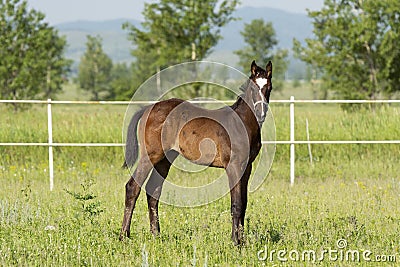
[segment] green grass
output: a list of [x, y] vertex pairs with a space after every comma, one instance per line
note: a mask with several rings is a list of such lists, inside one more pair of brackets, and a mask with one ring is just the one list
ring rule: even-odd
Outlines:
[[[349, 250], [370, 250], [375, 254], [398, 255], [400, 238], [398, 201], [400, 186], [397, 178], [368, 178], [348, 179], [336, 176], [325, 179], [314, 177], [303, 177], [291, 188], [287, 181], [274, 170], [262, 187], [254, 193], [250, 194], [246, 220], [246, 244], [241, 248], [234, 247], [230, 240], [230, 225], [229, 196], [200, 208], [178, 208], [166, 205], [160, 205], [162, 235], [156, 238], [152, 237], [148, 231], [147, 208], [144, 194], [139, 198], [132, 224], [132, 239], [122, 242], [117, 241], [122, 216], [123, 202], [123, 186], [127, 174], [117, 168], [104, 168], [100, 171], [93, 166], [84, 167], [71, 164], [65, 172], [57, 172], [57, 186], [54, 192], [48, 192], [46, 174], [42, 169], [35, 168], [23, 171], [11, 167], [3, 170], [2, 195], [0, 202], [0, 262], [2, 266], [17, 265], [50, 265], [137, 266], [147, 261], [152, 266], [178, 265], [189, 266], [196, 257], [197, 266], [203, 266], [207, 261], [208, 266], [244, 265], [251, 266], [259, 264], [257, 252], [267, 247], [269, 251], [282, 249], [302, 251], [312, 249], [319, 251], [323, 248], [335, 249], [337, 239], [347, 239]], [[79, 213], [79, 203], [61, 189], [80, 191], [80, 182], [87, 176], [94, 178], [96, 183], [93, 189], [104, 211], [91, 223], [82, 219]], [[45, 230], [52, 226], [55, 230]], [[343, 261], [343, 265], [352, 265]]]
[[[373, 255], [395, 255], [397, 264], [400, 260], [400, 209], [398, 205], [400, 194], [399, 145], [312, 145], [314, 164], [310, 166], [307, 145], [296, 145], [296, 179], [294, 187], [289, 186], [289, 145], [278, 145], [272, 169], [262, 186], [250, 195], [246, 218], [244, 247], [234, 247], [230, 239], [230, 198], [226, 196], [210, 204], [195, 208], [179, 208], [164, 204], [160, 205], [161, 236], [153, 237], [149, 231], [146, 197], [142, 192], [132, 219], [132, 238], [123, 242], [118, 241], [124, 202], [124, 186], [129, 176], [128, 171], [120, 169], [123, 159], [123, 148], [55, 148], [55, 190], [49, 192], [47, 147], [0, 147], [0, 266], [127, 266], [237, 266], [247, 266], [281, 264], [276, 255], [273, 262], [258, 260], [257, 253], [264, 250], [308, 251], [315, 250], [318, 254], [324, 249], [337, 249], [336, 243], [340, 238], [347, 241], [346, 250], [371, 251]], [[346, 112], [334, 105], [298, 105], [296, 107], [296, 140], [306, 140], [305, 119], [309, 120], [311, 140], [373, 140], [398, 139], [400, 135], [399, 106], [385, 106], [370, 112], [364, 110], [354, 113]], [[54, 142], [120, 142], [125, 106], [113, 106], [53, 105]], [[14, 113], [5, 106], [0, 106], [0, 142], [47, 142], [47, 120], [45, 107], [35, 106], [28, 110]], [[83, 212], [82, 203], [66, 192], [82, 192], [82, 187], [90, 179], [96, 183], [87, 190], [97, 197], [86, 204], [98, 201], [102, 212], [91, 217]], [[217, 169], [189, 175], [173, 168], [168, 179], [178, 184], [198, 185], [199, 181], [209, 181], [221, 173]], [[287, 105], [272, 104], [271, 108], [275, 118], [277, 140], [289, 140], [289, 110]], [[332, 265], [349, 266], [372, 266], [361, 259], [360, 263], [343, 260], [330, 261], [327, 255], [323, 262], [287, 261], [286, 266]]]

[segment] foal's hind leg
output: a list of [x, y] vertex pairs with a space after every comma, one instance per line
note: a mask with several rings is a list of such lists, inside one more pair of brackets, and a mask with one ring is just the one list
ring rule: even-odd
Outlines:
[[120, 240], [123, 240], [125, 236], [130, 237], [130, 227], [132, 216], [133, 211], [135, 207], [136, 201], [139, 195], [141, 190], [141, 186], [142, 186], [144, 182], [152, 168], [152, 164], [146, 157], [142, 157], [139, 162], [136, 169], [128, 182], [127, 181], [126, 188], [125, 205], [123, 222], [122, 227], [120, 234]]
[[150, 230], [153, 235], [159, 234], [160, 230], [159, 220], [158, 213], [158, 206], [163, 184], [168, 174], [171, 165], [178, 155], [178, 153], [174, 151], [170, 151], [166, 157], [158, 163], [157, 163], [153, 169], [151, 176], [146, 185], [146, 189], [148, 206], [149, 214], [150, 226]]

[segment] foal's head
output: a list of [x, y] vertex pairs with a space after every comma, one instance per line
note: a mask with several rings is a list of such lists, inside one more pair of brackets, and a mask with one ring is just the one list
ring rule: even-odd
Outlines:
[[272, 90], [272, 80], [271, 82], [272, 74], [272, 64], [270, 60], [267, 65], [265, 70], [257, 65], [254, 60], [251, 65], [251, 75], [249, 78], [254, 82], [255, 86], [250, 86], [251, 90], [251, 98], [254, 109], [255, 115], [259, 124], [263, 123], [267, 114], [270, 94]]

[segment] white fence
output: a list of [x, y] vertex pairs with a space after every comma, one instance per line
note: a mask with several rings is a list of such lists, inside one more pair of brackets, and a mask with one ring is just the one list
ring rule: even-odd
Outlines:
[[[53, 131], [52, 116], [52, 104], [86, 104], [109, 105], [147, 104], [155, 103], [156, 101], [151, 102], [147, 101], [56, 101], [49, 99], [47, 101], [43, 100], [0, 100], [0, 103], [25, 104], [38, 104], [47, 105], [48, 125], [48, 142], [44, 143], [0, 143], [0, 146], [44, 146], [48, 147], [49, 153], [49, 170], [50, 190], [53, 190], [54, 185], [53, 147], [122, 147], [126, 144], [120, 143], [54, 143], [52, 135]], [[295, 103], [311, 103], [336, 104], [340, 103], [347, 104], [385, 103], [400, 103], [400, 100], [295, 100], [294, 95], [288, 100], [271, 100], [271, 103], [290, 103], [290, 140], [282, 141], [262, 141], [263, 144], [271, 143], [280, 144], [290, 144], [290, 184], [293, 185], [295, 180], [295, 145], [298, 144], [400, 144], [400, 140], [339, 140], [325, 141], [295, 140]], [[212, 101], [198, 101], [195, 103], [215, 103]], [[233, 101], [225, 101], [227, 103]]]

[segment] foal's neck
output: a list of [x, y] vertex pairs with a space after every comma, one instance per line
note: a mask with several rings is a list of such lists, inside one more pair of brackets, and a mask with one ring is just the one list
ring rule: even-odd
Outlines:
[[258, 125], [254, 112], [252, 108], [251, 97], [248, 95], [250, 92], [246, 90], [245, 94], [238, 96], [237, 100], [231, 107], [239, 116], [245, 124], [254, 124]]

